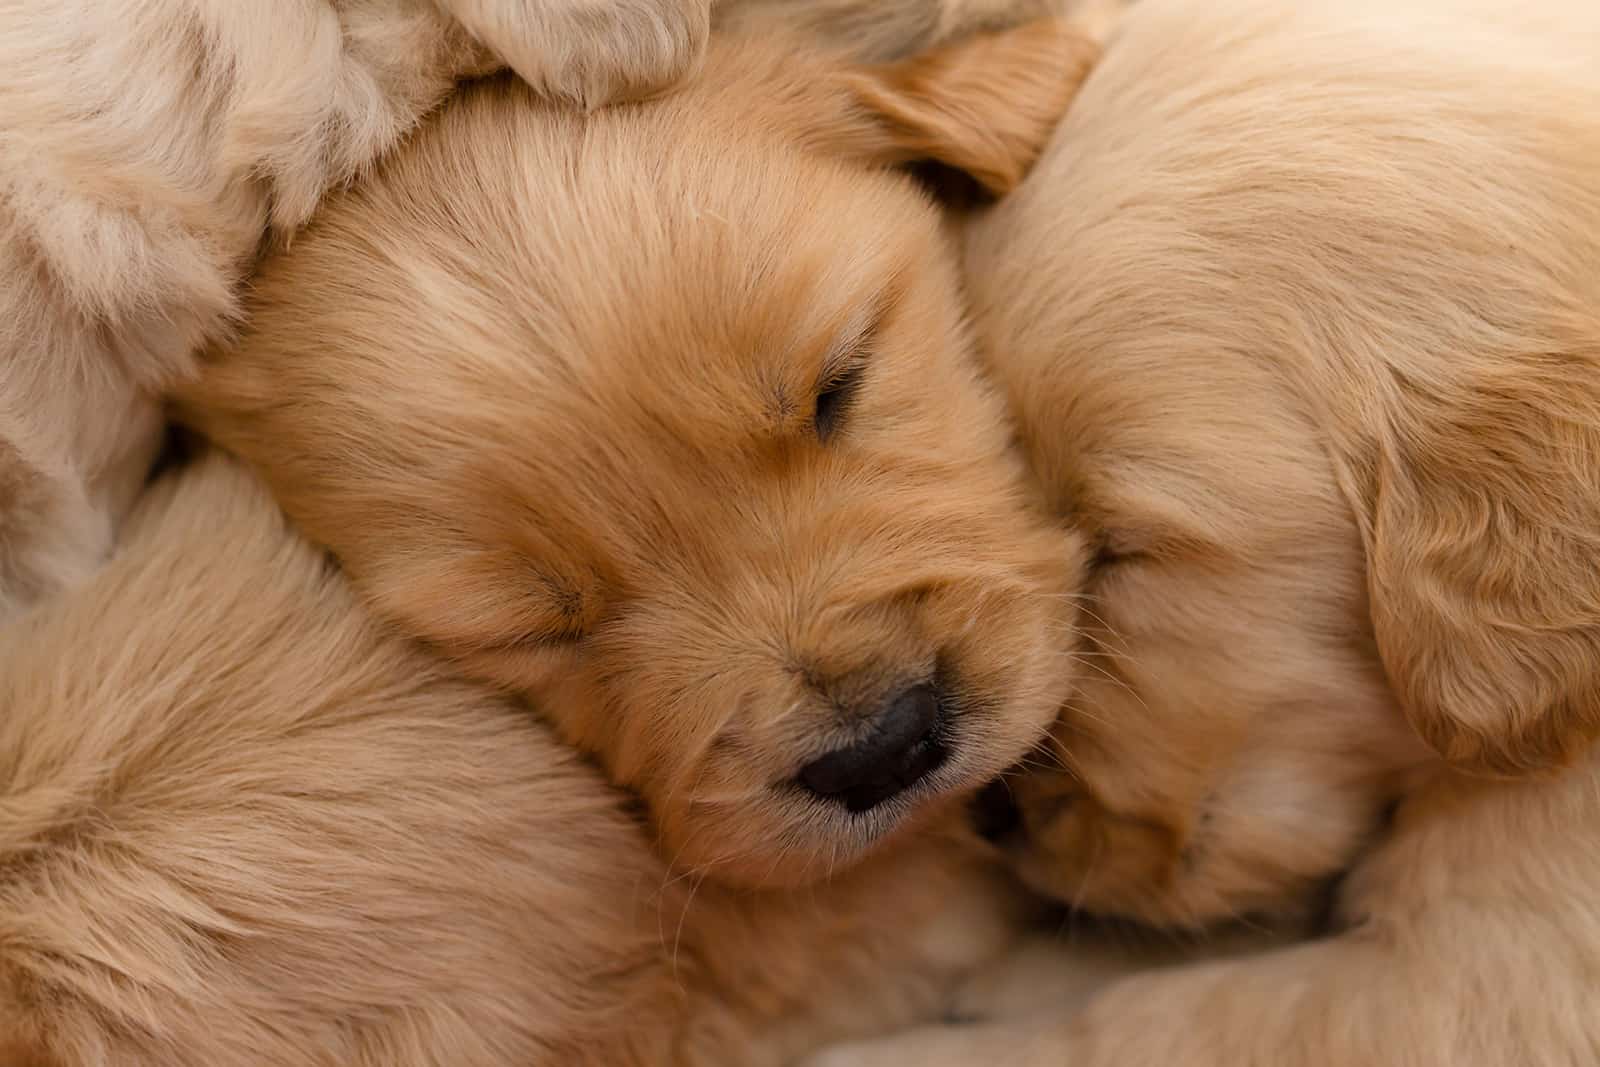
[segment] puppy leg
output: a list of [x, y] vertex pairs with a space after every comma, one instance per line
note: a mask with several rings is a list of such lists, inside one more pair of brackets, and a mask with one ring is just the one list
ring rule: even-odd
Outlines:
[[837, 1046], [805, 1061], [803, 1067], [970, 1067], [990, 1064], [1019, 1065], [1024, 1063], [1027, 1036], [1024, 1032], [1025, 1023], [1003, 1022], [998, 1023], [933, 1026], [918, 1028], [884, 1039]]
[[636, 98], [669, 86], [691, 72], [699, 62], [708, 38], [712, 0], [439, 0], [440, 5], [534, 88], [544, 94], [592, 108], [614, 100]]
[[1041, 936], [1031, 938], [992, 965], [979, 972], [958, 991], [949, 1014], [956, 1020], [972, 1023], [1023, 1018], [1039, 1011], [1058, 1015], [1079, 1009], [1090, 997], [1116, 980], [1170, 961], [1171, 952], [1109, 944], [1099, 939], [1081, 942]]
[[806, 1067], [939, 1067], [990, 1063], [1021, 1067], [1314, 1067], [1366, 1063], [1496, 1067], [1524, 1061], [1538, 1049], [1537, 1062], [1558, 1065], [1589, 1063], [1600, 1049], [1600, 1026], [1585, 1003], [1585, 966], [1570, 936], [1531, 917], [1516, 929], [1498, 928], [1474, 907], [1461, 907], [1445, 925], [1472, 932], [1468, 943], [1433, 922], [1426, 929], [1396, 923], [1370, 926], [1344, 936], [1242, 959], [1154, 971], [1115, 982], [1079, 1012], [1064, 1010], [973, 1026], [927, 1027], [875, 1042], [832, 1048]]
[[1052, 937], [1033, 937], [975, 976], [955, 997], [948, 1024], [917, 1027], [889, 1037], [837, 1046], [805, 1062], [805, 1067], [946, 1067], [1019, 1063], [1044, 1023], [1071, 1016], [1091, 997], [1113, 981], [1153, 966], [1164, 956], [1160, 950], [1136, 949], [1102, 943], [1074, 944]]
[[986, 1062], [1009, 1064], [1026, 1062], [1036, 1052], [1046, 1063], [1059, 1041], [1054, 1032], [1061, 1020], [1073, 1018], [1091, 999], [1121, 979], [1193, 962], [1229, 958], [1288, 943], [1289, 935], [1250, 929], [1215, 936], [1202, 945], [1181, 945], [1175, 942], [1122, 944], [1094, 934], [1070, 942], [1058, 937], [1033, 936], [995, 964], [978, 973], [957, 995], [950, 1015], [961, 1022], [918, 1028], [884, 1039], [834, 1048], [806, 1067], [888, 1067], [893, 1064], [964, 1065]]

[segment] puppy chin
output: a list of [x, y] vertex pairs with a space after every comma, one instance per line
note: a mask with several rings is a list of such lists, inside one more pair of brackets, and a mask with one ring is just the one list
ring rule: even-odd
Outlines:
[[706, 818], [696, 819], [676, 831], [662, 827], [661, 837], [666, 855], [675, 869], [734, 888], [754, 890], [791, 890], [830, 880], [891, 843], [943, 819], [953, 810], [948, 798], [939, 794], [934, 783], [921, 784], [867, 812], [851, 813], [828, 802], [780, 787], [765, 799]]

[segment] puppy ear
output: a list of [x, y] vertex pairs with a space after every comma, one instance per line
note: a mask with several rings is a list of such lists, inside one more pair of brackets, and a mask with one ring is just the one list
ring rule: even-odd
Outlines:
[[828, 151], [880, 165], [931, 163], [965, 174], [990, 196], [1002, 195], [1016, 186], [1039, 154], [1099, 56], [1099, 45], [1085, 26], [1065, 19], [1046, 19], [937, 48], [906, 60], [841, 73], [845, 102], [815, 134]]
[[1384, 437], [1356, 472], [1366, 504], [1371, 609], [1379, 650], [1401, 703], [1420, 735], [1453, 765], [1476, 772], [1515, 774], [1557, 767], [1579, 753], [1600, 731], [1600, 324], [1589, 324], [1576, 343], [1513, 358], [1477, 362], [1464, 353], [1447, 376], [1396, 377]]

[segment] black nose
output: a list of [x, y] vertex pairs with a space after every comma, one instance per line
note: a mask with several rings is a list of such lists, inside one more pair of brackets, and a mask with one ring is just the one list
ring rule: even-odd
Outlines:
[[870, 720], [871, 735], [847, 747], [829, 753], [804, 766], [797, 777], [800, 784], [814, 794], [843, 804], [851, 812], [865, 812], [907, 788], [943, 763], [948, 754], [940, 736], [943, 724], [941, 704], [935, 687], [920, 683], [890, 698]]

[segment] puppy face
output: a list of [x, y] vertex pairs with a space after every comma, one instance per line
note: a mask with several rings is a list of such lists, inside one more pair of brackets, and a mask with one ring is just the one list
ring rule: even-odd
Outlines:
[[1170, 336], [1160, 351], [1118, 348], [1107, 334], [1092, 366], [1073, 368], [1075, 440], [1030, 443], [1051, 474], [1060, 505], [1099, 547], [1081, 601], [1085, 648], [1079, 689], [1053, 734], [1051, 750], [1065, 772], [1026, 774], [1013, 783], [1024, 823], [1015, 856], [1020, 874], [1037, 889], [1086, 909], [1164, 925], [1201, 926], [1242, 915], [1295, 918], [1372, 833], [1402, 780], [1401, 769], [1423, 757], [1388, 688], [1370, 635], [1360, 540], [1316, 431], [1266, 375]]
[[1092, 50], [1050, 23], [894, 68], [865, 73], [754, 41], [715, 48], [701, 79], [672, 98], [582, 115], [546, 107], [507, 83], [476, 88], [263, 271], [249, 335], [186, 400], [192, 418], [260, 468], [290, 513], [336, 555], [388, 617], [484, 677], [521, 691], [648, 802], [673, 859], [731, 881], [788, 884], [822, 876], [946, 797], [992, 776], [1038, 740], [1070, 687], [1070, 589], [1084, 560], [1028, 510], [1002, 407], [969, 359], [954, 268], [935, 207], [884, 163], [933, 156], [1000, 190], [1017, 176], [1067, 102]]
[[1064, 773], [1021, 777], [1017, 866], [1033, 885], [1086, 908], [1179, 926], [1305, 909], [1319, 885], [1348, 866], [1416, 776], [1444, 772], [1527, 774], [1581, 751], [1595, 732], [1600, 613], [1593, 561], [1600, 548], [1600, 318], [1600, 193], [1591, 177], [1600, 129], [1580, 103], [1600, 91], [1600, 75], [1578, 57], [1600, 34], [1592, 12], [1563, 23], [1518, 22], [1488, 4], [1416, 3], [1400, 18], [1378, 3], [1318, 8], [1229, 0], [1198, 21], [1184, 4], [1145, 0], [1129, 16], [1054, 144], [1024, 186], [975, 229], [967, 260], [977, 319], [1052, 507], [1099, 550], [1084, 592], [1085, 676], [1053, 739]]

